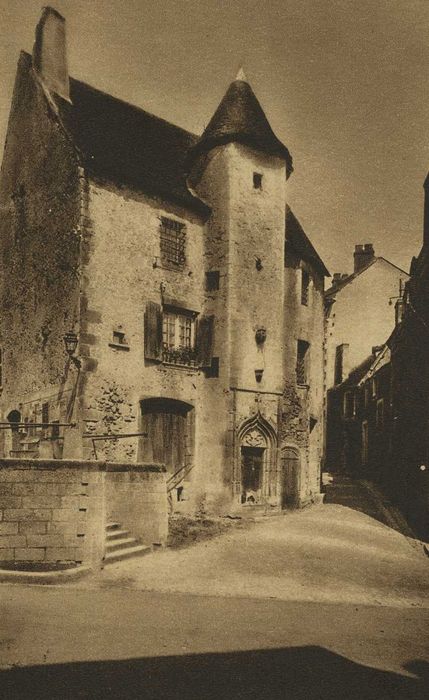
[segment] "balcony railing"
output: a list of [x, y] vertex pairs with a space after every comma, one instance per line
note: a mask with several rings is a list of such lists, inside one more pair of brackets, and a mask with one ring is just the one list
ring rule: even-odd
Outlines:
[[195, 348], [181, 346], [177, 347], [170, 347], [163, 343], [162, 354], [162, 361], [166, 363], [186, 366], [197, 367], [197, 354]]

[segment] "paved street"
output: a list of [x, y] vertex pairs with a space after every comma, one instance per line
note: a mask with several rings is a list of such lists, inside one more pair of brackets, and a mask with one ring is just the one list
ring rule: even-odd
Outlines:
[[218, 538], [181, 550], [159, 552], [131, 562], [122, 562], [106, 568], [100, 575], [66, 587], [1, 586], [1, 686], [4, 698], [244, 698], [405, 698], [427, 698], [429, 647], [429, 562], [420, 545], [362, 512], [337, 504], [329, 504], [236, 527]]

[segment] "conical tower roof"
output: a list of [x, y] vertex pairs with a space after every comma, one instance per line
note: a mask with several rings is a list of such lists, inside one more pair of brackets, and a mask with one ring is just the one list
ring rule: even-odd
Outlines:
[[278, 156], [286, 160], [288, 176], [292, 171], [292, 158], [287, 148], [275, 135], [260, 104], [246, 78], [244, 72], [241, 68], [236, 78], [230, 85], [226, 93], [201, 137], [193, 149], [191, 156], [191, 160], [217, 146], [235, 142], [242, 143], [269, 154]]

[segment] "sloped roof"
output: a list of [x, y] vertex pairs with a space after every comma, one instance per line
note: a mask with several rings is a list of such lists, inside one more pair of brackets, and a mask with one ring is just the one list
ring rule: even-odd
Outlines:
[[[91, 174], [116, 183], [132, 187], [151, 195], [159, 196], [189, 208], [203, 215], [211, 213], [209, 207], [192, 194], [186, 184], [185, 160], [191, 148], [198, 140], [197, 136], [139, 108], [94, 88], [80, 81], [70, 78], [70, 104], [61, 99], [60, 114], [63, 123], [73, 142], [80, 152], [86, 169]], [[22, 67], [29, 72], [32, 66], [32, 58], [27, 52], [21, 52]]]
[[361, 385], [378, 372], [381, 368], [390, 363], [391, 359], [391, 351], [389, 347], [386, 342], [381, 351], [376, 354], [371, 363], [368, 369], [365, 373], [360, 379], [358, 383]]
[[343, 279], [334, 284], [329, 288], [325, 291], [325, 296], [330, 297], [334, 296], [336, 293], [352, 282], [364, 272], [367, 270], [378, 261], [382, 261], [386, 263], [400, 272], [409, 277], [409, 273], [402, 269], [397, 266], [381, 256], [377, 256], [372, 259], [364, 266], [358, 271], [349, 275]]
[[312, 264], [325, 276], [330, 276], [330, 274], [299, 222], [288, 205], [286, 207], [286, 239], [285, 241], [286, 249], [291, 249], [296, 253], [304, 260]]
[[89, 173], [141, 190], [150, 195], [159, 195], [204, 214], [209, 214], [209, 208], [191, 193], [187, 187], [184, 163], [189, 150], [197, 140], [196, 136], [141, 109], [109, 95], [75, 79], [70, 79], [71, 105], [64, 103], [61, 112], [63, 120], [76, 145], [83, 155], [86, 167]]
[[367, 373], [372, 365], [374, 361], [374, 355], [371, 355], [364, 359], [359, 365], [352, 369], [344, 381], [336, 387], [334, 387], [335, 389], [339, 387], [345, 388], [355, 386], [357, 386], [362, 379]]
[[190, 157], [190, 161], [202, 153], [208, 151], [217, 146], [232, 142], [236, 142], [251, 146], [266, 153], [279, 156], [287, 161], [287, 176], [293, 171], [292, 158], [287, 148], [281, 142], [273, 132], [264, 112], [252, 89], [246, 80], [237, 79], [232, 82], [201, 137], [196, 144]]

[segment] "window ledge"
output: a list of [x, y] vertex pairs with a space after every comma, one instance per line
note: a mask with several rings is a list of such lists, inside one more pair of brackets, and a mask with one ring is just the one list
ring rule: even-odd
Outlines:
[[116, 349], [128, 351], [130, 350], [130, 346], [126, 344], [121, 344], [109, 342], [108, 345], [110, 347]]
[[171, 368], [175, 368], [183, 370], [191, 370], [195, 372], [201, 371], [199, 370], [202, 369], [198, 366], [171, 362], [166, 361], [162, 361], [161, 364], [166, 367]]
[[310, 387], [310, 385], [309, 384], [305, 384], [297, 383], [297, 387], [303, 389], [309, 389]]

